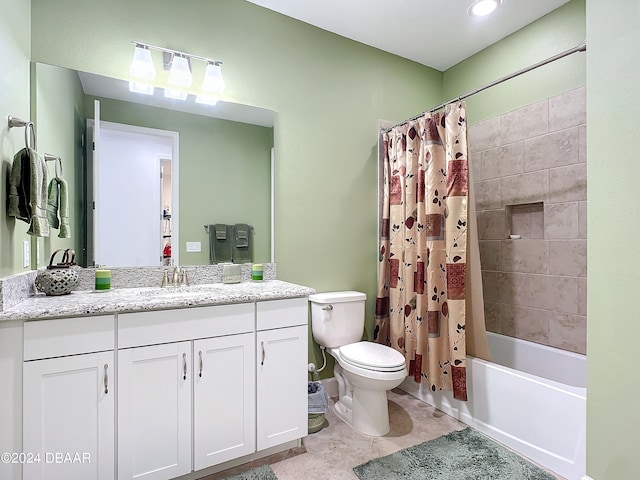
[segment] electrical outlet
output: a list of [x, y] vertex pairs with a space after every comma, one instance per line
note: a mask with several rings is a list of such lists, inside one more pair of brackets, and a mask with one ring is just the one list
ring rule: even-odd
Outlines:
[[189, 252], [201, 252], [201, 242], [186, 242], [186, 251]]
[[23, 268], [27, 268], [30, 267], [30, 241], [25, 240], [23, 243]]

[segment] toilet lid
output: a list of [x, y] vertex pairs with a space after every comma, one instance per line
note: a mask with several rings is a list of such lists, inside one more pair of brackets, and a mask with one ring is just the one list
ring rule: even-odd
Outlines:
[[346, 345], [339, 348], [340, 354], [343, 360], [353, 365], [370, 370], [385, 371], [398, 371], [405, 367], [405, 359], [403, 355], [397, 351], [387, 346], [371, 342], [363, 341]]

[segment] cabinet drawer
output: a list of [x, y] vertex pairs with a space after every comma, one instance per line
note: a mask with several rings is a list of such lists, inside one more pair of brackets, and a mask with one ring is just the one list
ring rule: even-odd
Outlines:
[[78, 317], [58, 319], [25, 321], [24, 326], [24, 361], [94, 352], [114, 350], [114, 315], [105, 316]]
[[118, 348], [124, 348], [165, 343], [250, 332], [254, 331], [255, 319], [255, 307], [253, 303], [238, 304], [203, 307], [118, 314]]
[[257, 330], [265, 330], [290, 326], [305, 325], [308, 323], [308, 297], [298, 298], [258, 302], [256, 306], [257, 310]]

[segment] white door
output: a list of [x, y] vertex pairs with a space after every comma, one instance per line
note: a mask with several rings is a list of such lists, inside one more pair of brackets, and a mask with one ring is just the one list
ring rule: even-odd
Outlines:
[[256, 337], [257, 355], [257, 449], [260, 450], [304, 437], [308, 432], [307, 366], [308, 345], [307, 334], [307, 325], [258, 332]]
[[192, 380], [191, 341], [118, 350], [118, 480], [140, 479], [165, 480], [192, 472], [191, 451], [192, 433], [191, 426], [191, 394]]
[[113, 351], [24, 362], [23, 371], [23, 453], [40, 455], [39, 462], [29, 463], [27, 457], [23, 467], [23, 480], [113, 480], [115, 476], [114, 440], [115, 422], [114, 354]]
[[255, 368], [254, 359], [255, 333], [247, 333], [194, 341], [194, 449], [195, 471], [255, 452]]
[[98, 224], [95, 262], [100, 265], [117, 266], [148, 266], [161, 264], [161, 222], [162, 214], [160, 157], [171, 158], [171, 143], [159, 136], [128, 132], [115, 128], [109, 128], [110, 124], [102, 121], [98, 170], [99, 185], [97, 189], [95, 220]]
[[[100, 121], [100, 103], [96, 100], [94, 106], [94, 119], [87, 120], [87, 182], [86, 191], [87, 227], [87, 264], [107, 266], [147, 266], [160, 265], [162, 261], [162, 230], [163, 206], [161, 194], [160, 158], [171, 160], [171, 216], [173, 223], [169, 239], [173, 245], [178, 245], [178, 169], [179, 162], [178, 133], [167, 131]], [[173, 261], [178, 264], [178, 248], [173, 248]]]

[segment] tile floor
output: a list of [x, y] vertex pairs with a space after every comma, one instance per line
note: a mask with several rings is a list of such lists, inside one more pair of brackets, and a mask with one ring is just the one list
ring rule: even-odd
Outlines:
[[279, 480], [358, 480], [352, 469], [356, 466], [365, 462], [443, 435], [452, 431], [464, 429], [466, 425], [399, 389], [395, 389], [388, 394], [391, 431], [385, 437], [371, 437], [357, 433], [337, 417], [332, 410], [327, 414], [325, 426], [322, 430], [303, 439], [303, 446], [299, 448], [205, 477], [199, 480], [219, 480], [225, 477], [268, 462]]

